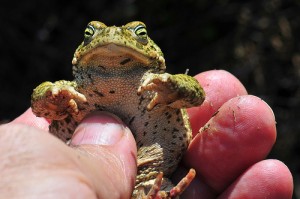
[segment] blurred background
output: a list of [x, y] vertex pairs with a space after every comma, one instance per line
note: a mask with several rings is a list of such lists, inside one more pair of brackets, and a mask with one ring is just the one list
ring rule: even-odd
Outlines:
[[14, 2], [5, 0], [1, 2], [0, 13], [0, 86], [0, 121], [3, 123], [11, 120], [26, 110], [30, 105], [30, 96], [34, 87], [46, 80], [53, 81], [63, 79], [72, 80], [71, 62], [74, 51], [83, 38], [83, 32], [88, 22], [92, 20], [99, 20], [109, 25], [121, 25], [133, 20], [141, 20], [147, 24], [149, 36], [162, 48], [165, 55], [168, 71], [172, 73], [184, 73], [187, 67], [190, 75], [195, 75], [202, 71], [214, 69], [222, 69], [227, 70], [236, 76], [246, 87], [249, 93], [260, 97], [272, 107], [276, 116], [278, 132], [277, 143], [268, 157], [282, 160], [290, 169], [294, 175], [295, 189], [294, 198], [300, 198], [300, 138], [300, 0], [234, 0], [187, 0], [183, 1], [169, 0], [146, 0], [142, 1], [132, 0], [113, 0], [67, 1], [41, 1], [35, 0]]

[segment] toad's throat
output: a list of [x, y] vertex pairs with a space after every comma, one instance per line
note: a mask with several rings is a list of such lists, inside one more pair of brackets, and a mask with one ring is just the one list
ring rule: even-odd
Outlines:
[[148, 66], [152, 64], [150, 63], [154, 60], [128, 47], [117, 45], [112, 43], [104, 45], [100, 46], [99, 46], [93, 49], [92, 49], [77, 60], [75, 60], [77, 65], [81, 66], [79, 67], [95, 66], [116, 67], [120, 67], [124, 66], [128, 67], [141, 66]]

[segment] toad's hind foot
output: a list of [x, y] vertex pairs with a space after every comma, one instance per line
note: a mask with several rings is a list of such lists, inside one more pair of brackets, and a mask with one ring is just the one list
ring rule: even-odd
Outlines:
[[187, 188], [194, 178], [195, 178], [196, 172], [194, 169], [190, 169], [187, 175], [182, 179], [181, 180], [177, 185], [170, 190], [170, 196], [171, 198], [175, 198], [177, 196], [181, 195], [183, 191]]
[[163, 178], [163, 173], [161, 172], [158, 174], [155, 181], [147, 195], [145, 195], [144, 190], [141, 186], [139, 190], [137, 196], [138, 199], [173, 199], [179, 197], [183, 192], [189, 185], [195, 177], [196, 173], [194, 169], [190, 169], [187, 175], [175, 186], [169, 191], [166, 191], [160, 190]]

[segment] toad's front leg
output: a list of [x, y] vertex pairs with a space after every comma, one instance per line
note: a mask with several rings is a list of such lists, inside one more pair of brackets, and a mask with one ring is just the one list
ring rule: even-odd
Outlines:
[[205, 94], [202, 88], [196, 79], [190, 76], [183, 74], [172, 75], [167, 73], [160, 74], [148, 73], [143, 77], [143, 81], [141, 85], [138, 89], [138, 95], [145, 91], [154, 91], [155, 95], [146, 108], [151, 111], [157, 104], [162, 104], [167, 105], [174, 108], [187, 108], [200, 105], [204, 100]]
[[70, 116], [76, 121], [81, 121], [82, 117], [78, 108], [78, 103], [82, 103], [86, 102], [86, 97], [82, 94], [76, 91], [77, 86], [76, 82], [67, 81], [61, 80], [62, 81], [57, 81], [53, 83], [51, 82], [45, 82], [41, 84], [36, 88], [34, 89], [31, 100], [31, 105], [33, 113], [38, 116], [53, 120], [62, 120]]

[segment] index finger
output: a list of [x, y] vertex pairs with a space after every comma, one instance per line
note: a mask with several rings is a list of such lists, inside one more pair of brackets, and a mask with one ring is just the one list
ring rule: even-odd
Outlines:
[[201, 106], [190, 108], [187, 110], [189, 114], [190, 118], [191, 125], [194, 135], [198, 133], [199, 129], [206, 124], [209, 120], [224, 103], [233, 98], [239, 96], [243, 95], [247, 95], [247, 92], [245, 88], [237, 78], [230, 73], [226, 71], [222, 70], [210, 70], [212, 71], [207, 71], [199, 74], [195, 76], [195, 77], [203, 88], [206, 94], [205, 100]]
[[18, 123], [25, 124], [31, 126], [36, 127], [43, 130], [48, 131], [49, 129], [49, 124], [50, 122], [44, 118], [35, 116], [32, 111], [31, 108], [29, 108], [22, 114], [11, 122], [12, 123]]

